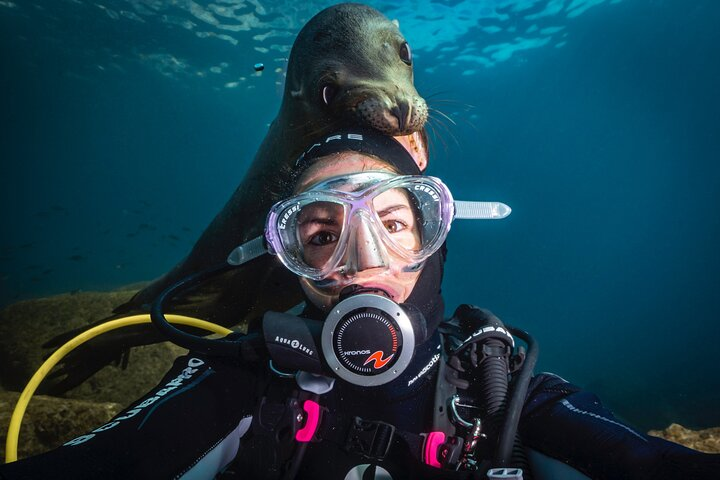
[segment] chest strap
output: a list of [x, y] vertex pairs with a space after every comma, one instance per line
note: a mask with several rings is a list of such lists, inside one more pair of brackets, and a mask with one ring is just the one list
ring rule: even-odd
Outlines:
[[364, 419], [358, 416], [326, 413], [320, 426], [316, 433], [314, 441], [328, 441], [338, 446], [345, 451], [357, 454], [364, 458], [374, 461], [382, 461], [389, 453], [391, 449], [397, 450], [406, 449], [416, 461], [438, 468], [456, 463], [462, 450], [463, 438], [453, 437], [446, 438], [443, 432], [415, 433], [399, 429], [388, 423], [381, 421]]

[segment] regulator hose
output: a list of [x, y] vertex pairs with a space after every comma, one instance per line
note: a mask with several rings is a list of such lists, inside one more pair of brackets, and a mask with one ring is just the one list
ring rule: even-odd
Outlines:
[[511, 333], [524, 341], [528, 347], [527, 353], [519, 373], [515, 378], [512, 395], [508, 405], [507, 412], [501, 433], [499, 439], [499, 443], [495, 460], [495, 465], [500, 466], [507, 466], [512, 457], [513, 449], [516, 440], [518, 424], [529, 385], [538, 356], [539, 347], [537, 343], [529, 333], [523, 330], [508, 326], [506, 327]]
[[[82, 344], [103, 333], [128, 326], [151, 322], [148, 314], [140, 314], [108, 321], [81, 333], [57, 349], [38, 369], [27, 384], [21, 394], [13, 411], [7, 433], [5, 462], [10, 463], [16, 461], [19, 435], [22, 420], [28, 405], [39, 385], [52, 368], [70, 352]], [[172, 322], [204, 329], [222, 335], [233, 334], [232, 330], [200, 319], [177, 315], [169, 315]]]
[[[492, 464], [493, 468], [510, 467], [527, 469], [526, 480], [531, 475], [517, 430], [528, 387], [538, 355], [537, 343], [527, 332], [506, 325], [490, 311], [469, 305], [460, 305], [453, 316], [459, 320], [460, 329], [471, 334], [460, 346], [455, 348], [456, 353], [470, 346], [470, 361], [475, 371], [470, 385], [477, 385], [475, 396], [483, 413], [483, 431], [490, 438], [496, 439]], [[513, 334], [527, 344], [528, 350], [519, 372], [513, 376], [512, 385], [509, 381], [510, 369], [510, 360], [514, 346]]]
[[254, 333], [231, 339], [208, 339], [187, 333], [175, 327], [168, 322], [164, 314], [164, 303], [178, 293], [194, 288], [209, 279], [227, 272], [240, 266], [223, 262], [222, 264], [214, 266], [181, 279], [167, 288], [160, 294], [152, 305], [150, 315], [153, 325], [170, 341], [184, 348], [211, 356], [239, 357], [249, 361], [256, 361], [261, 358], [264, 347], [264, 342], [261, 334]]
[[507, 400], [508, 384], [509, 361], [507, 356], [503, 356], [501, 352], [506, 352], [508, 344], [498, 338], [488, 338], [477, 346], [483, 350], [477, 353], [485, 355], [478, 367], [478, 382], [481, 386], [480, 399], [480, 408], [485, 412], [484, 431], [494, 439], [499, 432], [506, 409]]

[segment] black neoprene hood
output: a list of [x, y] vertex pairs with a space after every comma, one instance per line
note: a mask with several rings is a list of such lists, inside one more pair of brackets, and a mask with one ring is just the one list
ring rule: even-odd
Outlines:
[[299, 176], [311, 165], [319, 159], [336, 153], [352, 151], [373, 156], [395, 168], [402, 175], [421, 175], [422, 173], [411, 154], [396, 140], [390, 136], [384, 135], [374, 130], [357, 128], [339, 131], [327, 136], [313, 143], [298, 158], [293, 169], [295, 178]]

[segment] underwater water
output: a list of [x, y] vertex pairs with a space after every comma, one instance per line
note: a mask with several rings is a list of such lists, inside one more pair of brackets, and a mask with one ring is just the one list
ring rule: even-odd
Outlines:
[[[692, 427], [720, 426], [720, 383], [716, 353], [720, 338], [720, 61], [720, 3], [710, 0], [687, 2], [677, 0], [470, 0], [413, 2], [367, 1], [399, 23], [414, 52], [416, 86], [432, 108], [429, 128], [432, 141], [430, 173], [443, 178], [458, 199], [504, 201], [514, 209], [504, 222], [456, 222], [450, 235], [444, 291], [448, 316], [460, 302], [485, 306], [509, 323], [532, 332], [541, 345], [538, 370], [552, 371], [599, 394], [617, 414], [643, 428], [662, 427], [673, 421]], [[226, 0], [214, 2], [155, 0], [0, 0], [0, 32], [2, 55], [0, 107], [0, 205], [4, 228], [0, 242], [0, 304], [76, 290], [105, 290], [158, 277], [182, 259], [239, 183], [279, 106], [289, 50], [296, 33], [310, 17], [333, 2], [316, 1]]]

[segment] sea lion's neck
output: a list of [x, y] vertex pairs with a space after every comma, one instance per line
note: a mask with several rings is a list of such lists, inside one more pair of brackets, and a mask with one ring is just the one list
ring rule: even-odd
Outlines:
[[286, 155], [290, 155], [289, 160], [294, 161], [314, 140], [322, 137], [338, 126], [338, 119], [335, 119], [335, 123], [328, 121], [328, 114], [317, 110], [317, 107], [309, 105], [307, 101], [302, 98], [290, 98], [286, 98], [283, 102], [276, 118], [270, 127], [268, 138], [273, 137], [284, 145], [278, 145]]
[[299, 99], [285, 99], [276, 118], [270, 125], [268, 132], [262, 143], [243, 183], [247, 185], [254, 183], [267, 186], [266, 190], [273, 198], [282, 189], [282, 183], [287, 181], [291, 177], [290, 173], [296, 160], [315, 138], [320, 138], [331, 130], [323, 118], [313, 119], [299, 112], [313, 111], [297, 105], [287, 105], [298, 100]]

